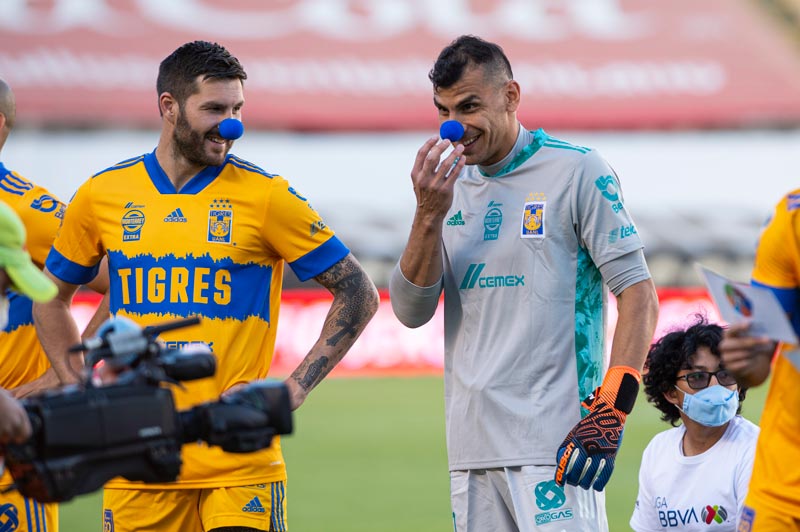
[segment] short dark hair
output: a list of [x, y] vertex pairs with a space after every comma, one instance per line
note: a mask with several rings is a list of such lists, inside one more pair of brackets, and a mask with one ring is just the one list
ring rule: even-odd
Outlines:
[[197, 91], [196, 80], [198, 76], [203, 76], [203, 80], [214, 78], [226, 79], [235, 78], [243, 81], [247, 79], [247, 75], [238, 59], [222, 46], [218, 44], [205, 41], [193, 41], [179, 47], [161, 62], [157, 80], [157, 92], [159, 96], [165, 92], [169, 92], [182, 107], [187, 98]]
[[[648, 400], [662, 413], [661, 420], [666, 421], [675, 427], [680, 419], [680, 413], [677, 407], [665, 398], [664, 393], [674, 389], [679, 371], [692, 368], [692, 358], [700, 347], [707, 347], [713, 355], [720, 359], [719, 345], [723, 335], [723, 327], [709, 323], [705, 317], [697, 314], [695, 323], [688, 328], [669, 332], [652, 345], [648, 353], [645, 363], [646, 372], [643, 376], [644, 389]], [[740, 401], [744, 400], [745, 390], [739, 389]], [[741, 411], [741, 404], [737, 412]]]
[[471, 66], [487, 66], [487, 73], [497, 75], [501, 74], [507, 75], [509, 79], [514, 79], [510, 63], [503, 50], [500, 46], [472, 35], [463, 35], [452, 42], [442, 50], [428, 76], [435, 89], [450, 87], [460, 80], [466, 69]]

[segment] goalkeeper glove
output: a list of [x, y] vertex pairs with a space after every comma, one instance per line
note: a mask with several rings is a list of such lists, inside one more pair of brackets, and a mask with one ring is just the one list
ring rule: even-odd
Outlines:
[[587, 415], [579, 421], [566, 437], [557, 451], [556, 483], [561, 486], [565, 484], [576, 485], [586, 489], [593, 488], [597, 491], [602, 491], [606, 485], [613, 470], [616, 454], [621, 443], [626, 416], [631, 412], [638, 392], [641, 376], [635, 369], [625, 366], [614, 366], [609, 369], [602, 383], [581, 405], [589, 411]]

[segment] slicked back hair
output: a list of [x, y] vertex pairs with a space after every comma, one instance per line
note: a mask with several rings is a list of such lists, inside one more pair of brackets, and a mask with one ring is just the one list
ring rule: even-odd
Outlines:
[[459, 81], [467, 69], [473, 66], [483, 66], [486, 70], [486, 74], [490, 76], [503, 76], [502, 82], [513, 79], [513, 75], [510, 63], [504, 52], [500, 46], [472, 35], [462, 35], [442, 50], [428, 76], [435, 89], [450, 87]]
[[[669, 332], [652, 345], [648, 353], [645, 364], [646, 373], [643, 377], [644, 389], [648, 400], [662, 413], [661, 420], [676, 426], [681, 417], [678, 408], [667, 400], [664, 394], [674, 389], [679, 371], [692, 368], [693, 358], [700, 347], [707, 347], [717, 358], [721, 357], [719, 346], [723, 336], [723, 330], [721, 326], [709, 323], [703, 316], [697, 314], [695, 323], [686, 329]], [[746, 389], [739, 389], [740, 402], [744, 400]], [[737, 414], [741, 411], [741, 405]]]
[[196, 83], [197, 78], [201, 75], [203, 80], [214, 78], [223, 79], [238, 79], [243, 82], [248, 77], [237, 58], [221, 45], [205, 41], [193, 41], [179, 47], [161, 62], [157, 80], [157, 92], [159, 96], [165, 92], [169, 92], [182, 108], [188, 98], [198, 90]]

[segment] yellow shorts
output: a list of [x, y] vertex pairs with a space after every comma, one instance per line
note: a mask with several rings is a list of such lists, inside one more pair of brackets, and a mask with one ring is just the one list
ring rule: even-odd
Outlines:
[[737, 532], [800, 532], [800, 517], [783, 512], [779, 512], [769, 505], [760, 504], [751, 497], [748, 497], [739, 517], [739, 523]]
[[12, 491], [0, 495], [0, 532], [8, 531], [19, 532], [58, 532], [58, 505], [54, 503], [44, 504], [23, 496], [17, 491]]
[[280, 532], [287, 531], [286, 514], [285, 481], [272, 483], [226, 488], [152, 490], [113, 489], [105, 488], [103, 500], [103, 532], [150, 532], [201, 532], [223, 527], [249, 527], [258, 530]]

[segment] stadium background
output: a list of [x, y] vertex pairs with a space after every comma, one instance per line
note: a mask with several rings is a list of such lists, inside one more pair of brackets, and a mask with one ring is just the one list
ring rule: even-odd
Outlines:
[[[473, 33], [503, 44], [522, 87], [521, 121], [529, 128], [543, 127], [552, 135], [599, 149], [618, 172], [663, 302], [657, 334], [681, 324], [696, 310], [717, 318], [692, 264], [699, 262], [739, 280], [747, 280], [759, 229], [780, 196], [799, 185], [796, 170], [800, 165], [800, 0], [725, 0], [653, 2], [645, 0], [438, 0], [295, 0], [210, 2], [203, 0], [14, 0], [0, 3], [0, 75], [14, 87], [18, 104], [18, 123], [3, 152], [3, 163], [67, 200], [90, 174], [155, 147], [159, 127], [154, 86], [158, 62], [181, 43], [199, 38], [221, 42], [240, 58], [249, 74], [244, 115], [246, 132], [234, 152], [287, 179], [313, 202], [382, 288], [404, 245], [415, 203], [408, 176], [417, 147], [438, 128], [426, 75], [438, 51], [458, 34]], [[323, 383], [297, 415], [297, 434], [286, 439], [292, 530], [447, 530], [451, 526], [443, 432], [441, 314], [420, 330], [408, 331], [393, 319], [384, 290], [380, 312], [335, 374], [340, 378]], [[276, 375], [287, 372], [306, 351], [321, 324], [329, 298], [287, 274], [275, 367]], [[635, 494], [638, 457], [652, 434], [663, 429], [653, 408], [641, 400], [629, 423], [618, 469], [607, 491], [611, 530], [625, 530]], [[99, 530], [97, 495], [85, 497], [63, 509], [62, 531]], [[83, 293], [74, 306], [79, 321], [87, 318], [96, 299]], [[744, 413], [757, 421], [763, 393], [749, 395]]]

